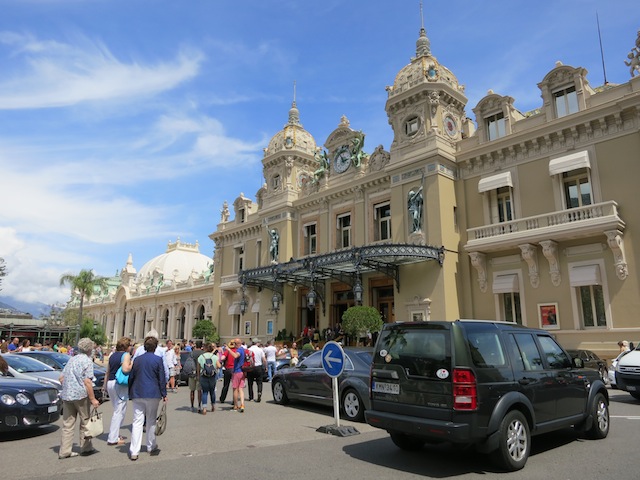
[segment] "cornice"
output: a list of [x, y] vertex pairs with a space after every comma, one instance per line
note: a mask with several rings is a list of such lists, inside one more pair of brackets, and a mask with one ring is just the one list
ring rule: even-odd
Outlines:
[[510, 134], [496, 141], [484, 143], [465, 151], [463, 145], [457, 144], [461, 149], [456, 156], [462, 179], [467, 177], [515, 164], [534, 160], [559, 154], [571, 149], [584, 148], [601, 141], [611, 139], [637, 131], [640, 127], [640, 106], [637, 98], [635, 104], [619, 101], [601, 108], [593, 107], [586, 111], [544, 123], [542, 126]]

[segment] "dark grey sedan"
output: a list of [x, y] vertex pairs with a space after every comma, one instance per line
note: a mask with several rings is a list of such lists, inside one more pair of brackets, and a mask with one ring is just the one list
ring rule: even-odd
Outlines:
[[[309, 402], [329, 406], [333, 405], [332, 379], [325, 372], [322, 366], [322, 351], [317, 351], [299, 362], [297, 366], [278, 370], [275, 375], [272, 382], [272, 389], [274, 401], [279, 404], [284, 405], [293, 400]], [[364, 411], [370, 407], [369, 393], [370, 371], [373, 350], [371, 348], [345, 347], [345, 365], [343, 373], [338, 378], [338, 386], [341, 411], [346, 419], [353, 421], [363, 421]]]

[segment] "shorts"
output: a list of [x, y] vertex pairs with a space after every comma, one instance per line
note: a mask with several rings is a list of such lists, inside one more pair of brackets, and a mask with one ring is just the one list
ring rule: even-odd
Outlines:
[[176, 375], [176, 369], [177, 368], [173, 367], [169, 369], [169, 376], [171, 377], [175, 377]]
[[196, 391], [201, 389], [200, 384], [199, 378], [197, 376], [195, 377], [189, 377], [188, 380], [188, 386], [191, 392], [192, 391]]
[[235, 389], [244, 388], [245, 386], [245, 377], [244, 372], [234, 372], [232, 376], [232, 388]]

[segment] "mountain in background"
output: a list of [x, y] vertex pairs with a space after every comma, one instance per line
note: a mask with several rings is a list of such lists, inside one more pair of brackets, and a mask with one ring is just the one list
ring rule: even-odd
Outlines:
[[30, 313], [34, 318], [38, 318], [43, 315], [48, 316], [51, 311], [51, 306], [41, 302], [25, 302], [17, 300], [11, 297], [4, 296], [0, 296], [0, 309], [6, 309], [16, 313]]

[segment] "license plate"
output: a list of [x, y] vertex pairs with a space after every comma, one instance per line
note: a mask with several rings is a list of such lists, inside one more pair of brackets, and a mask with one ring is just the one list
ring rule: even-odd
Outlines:
[[53, 405], [48, 407], [48, 413], [52, 413], [57, 412], [57, 406], [55, 405]]
[[637, 390], [636, 386], [629, 385], [627, 386], [628, 390], [629, 391], [635, 391]]
[[374, 382], [371, 389], [375, 392], [380, 393], [393, 394], [398, 395], [400, 392], [400, 388], [398, 384], [387, 383], [379, 382]]

